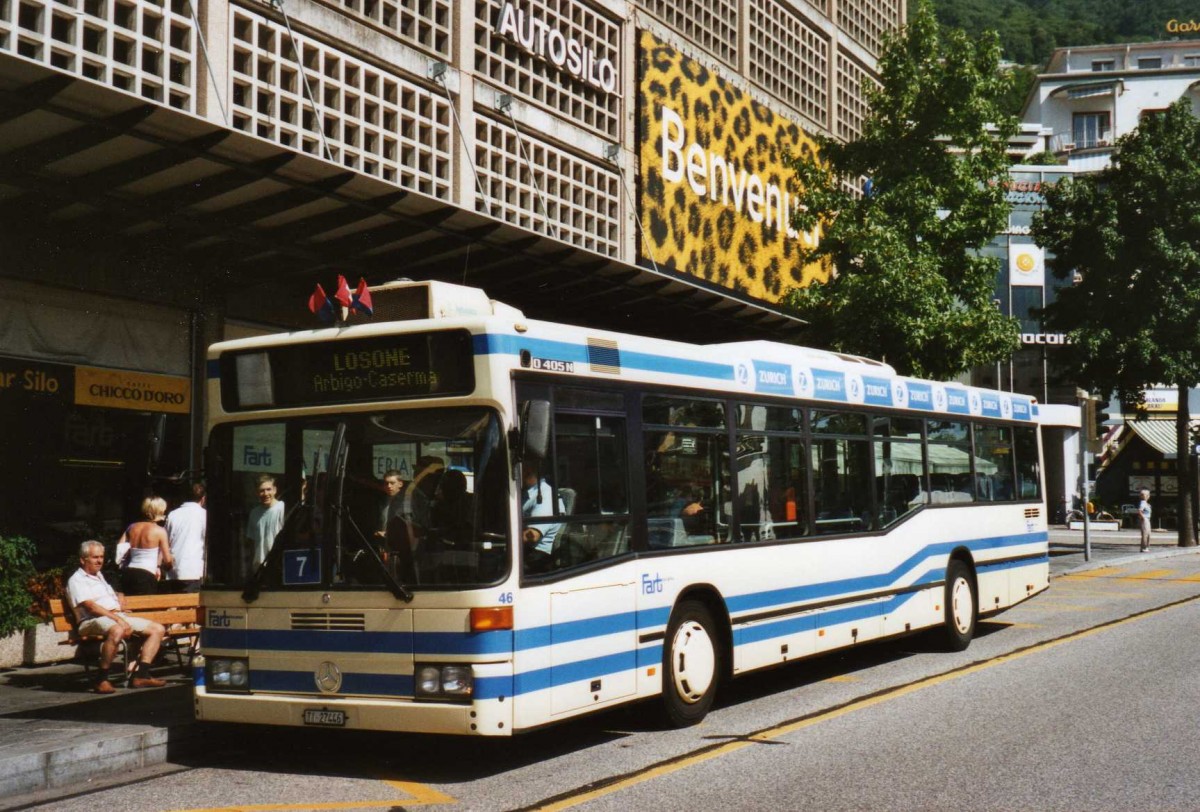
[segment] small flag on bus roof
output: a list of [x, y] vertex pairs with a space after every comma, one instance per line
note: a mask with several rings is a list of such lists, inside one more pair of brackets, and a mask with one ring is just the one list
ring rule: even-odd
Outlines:
[[356, 289], [352, 294], [344, 275], [339, 274], [334, 295], [329, 298], [320, 283], [316, 284], [314, 292], [309, 296], [308, 307], [321, 321], [328, 322], [336, 320], [345, 322], [354, 310], [367, 316], [373, 315], [373, 305], [368, 287], [364, 278], [360, 278]]

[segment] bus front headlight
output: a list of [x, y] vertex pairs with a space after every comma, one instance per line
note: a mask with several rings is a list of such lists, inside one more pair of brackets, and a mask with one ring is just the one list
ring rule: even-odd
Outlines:
[[473, 674], [471, 666], [459, 664], [418, 664], [415, 670], [415, 698], [424, 700], [449, 699], [469, 700], [473, 693]]
[[215, 657], [207, 659], [205, 664], [206, 672], [205, 684], [208, 690], [213, 692], [228, 691], [245, 692], [249, 690], [249, 676], [248, 661], [244, 658]]

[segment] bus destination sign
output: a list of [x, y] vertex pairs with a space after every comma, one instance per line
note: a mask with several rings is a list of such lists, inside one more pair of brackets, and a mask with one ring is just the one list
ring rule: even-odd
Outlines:
[[361, 339], [293, 345], [222, 355], [222, 402], [227, 410], [289, 407], [469, 394], [474, 388], [472, 341], [468, 331], [457, 330], [407, 335], [379, 336]]

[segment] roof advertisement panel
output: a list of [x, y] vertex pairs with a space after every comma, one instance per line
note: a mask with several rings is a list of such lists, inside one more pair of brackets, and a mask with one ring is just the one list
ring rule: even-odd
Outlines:
[[828, 280], [828, 266], [816, 263], [799, 268], [796, 255], [802, 245], [815, 245], [819, 233], [798, 233], [791, 224], [798, 189], [786, 155], [815, 153], [816, 145], [798, 126], [753, 99], [749, 93], [647, 31], [640, 31], [638, 144], [639, 156], [639, 212], [646, 235], [639, 243], [640, 258], [763, 301], [777, 302], [792, 288]]

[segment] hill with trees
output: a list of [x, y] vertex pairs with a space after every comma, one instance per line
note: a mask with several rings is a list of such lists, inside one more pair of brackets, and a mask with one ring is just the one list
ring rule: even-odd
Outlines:
[[935, 13], [942, 26], [960, 28], [973, 36], [990, 29], [999, 33], [1003, 59], [1022, 65], [1043, 66], [1051, 52], [1058, 47], [1195, 38], [1200, 48], [1200, 31], [1177, 34], [1167, 31], [1169, 20], [1200, 23], [1200, 6], [1193, 0], [1032, 0], [934, 0]]

